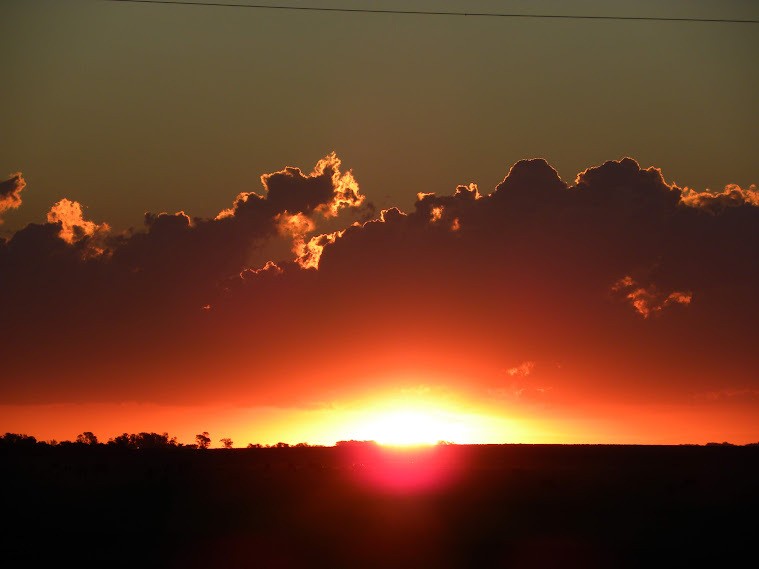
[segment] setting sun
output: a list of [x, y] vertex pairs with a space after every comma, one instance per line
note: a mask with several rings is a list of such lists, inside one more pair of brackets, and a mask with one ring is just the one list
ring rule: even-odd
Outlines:
[[343, 428], [350, 432], [351, 438], [358, 440], [372, 440], [382, 445], [395, 446], [431, 445], [442, 441], [454, 443], [466, 443], [491, 439], [495, 430], [503, 437], [503, 425], [495, 425], [487, 416], [450, 409], [445, 406], [422, 401], [413, 403], [386, 402], [373, 405], [359, 413], [351, 413], [343, 416]]
[[384, 445], [402, 446], [432, 444], [442, 440], [453, 442], [461, 438], [461, 426], [446, 421], [441, 417], [428, 412], [403, 410], [378, 416], [366, 425], [367, 438]]

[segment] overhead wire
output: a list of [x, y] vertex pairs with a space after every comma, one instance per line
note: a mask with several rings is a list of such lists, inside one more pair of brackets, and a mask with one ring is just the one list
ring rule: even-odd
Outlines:
[[520, 13], [482, 12], [427, 10], [410, 10], [371, 8], [348, 8], [313, 6], [297, 6], [277, 4], [256, 4], [202, 1], [186, 2], [178, 0], [100, 0], [105, 2], [118, 3], [145, 4], [183, 6], [195, 6], [256, 9], [268, 10], [349, 13], [430, 16], [487, 17], [533, 19], [596, 20], [617, 21], [650, 21], [673, 22], [712, 23], [739, 24], [759, 24], [759, 19], [704, 18], [686, 17], [590, 15], [570, 14], [542, 14]]

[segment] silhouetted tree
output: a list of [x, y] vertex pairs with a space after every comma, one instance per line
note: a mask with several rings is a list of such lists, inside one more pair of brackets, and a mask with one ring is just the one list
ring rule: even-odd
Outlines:
[[169, 437], [168, 433], [141, 432], [138, 434], [132, 434], [124, 433], [108, 441], [108, 445], [119, 448], [134, 449], [160, 449], [173, 448], [177, 446], [177, 441], [176, 437]]
[[373, 440], [343, 440], [335, 442], [335, 447], [342, 448], [365, 449], [371, 448], [375, 448], [379, 446], [377, 442]]
[[4, 446], [18, 448], [29, 448], [33, 447], [38, 443], [35, 437], [22, 434], [18, 434], [7, 432], [0, 439], [0, 446]]
[[110, 439], [107, 444], [114, 447], [124, 449], [137, 449], [136, 435], [132, 434], [124, 433], [123, 434]]
[[76, 442], [80, 444], [91, 445], [97, 445], [98, 441], [97, 436], [91, 432], [87, 431], [80, 434], [76, 436]]
[[231, 438], [221, 438], [220, 441], [225, 449], [232, 449], [233, 447], [233, 442]]
[[174, 447], [177, 445], [176, 437], [169, 437], [168, 433], [164, 433], [160, 434], [151, 432], [142, 432], [135, 436], [135, 439], [138, 449], [160, 449]]
[[263, 448], [261, 444], [257, 443], [249, 443], [247, 446], [247, 448]]
[[199, 449], [206, 449], [210, 446], [211, 440], [208, 432], [204, 432], [200, 434], [197, 434], [195, 438], [197, 445]]

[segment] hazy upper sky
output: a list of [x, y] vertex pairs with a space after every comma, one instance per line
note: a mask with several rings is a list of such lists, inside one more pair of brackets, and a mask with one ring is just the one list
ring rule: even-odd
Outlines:
[[[89, 217], [118, 229], [141, 225], [144, 211], [183, 211], [205, 217], [224, 209], [237, 192], [259, 190], [258, 176], [289, 164], [307, 166], [334, 150], [359, 178], [363, 192], [377, 205], [410, 207], [417, 191], [448, 191], [458, 183], [476, 182], [490, 192], [510, 165], [522, 158], [545, 156], [567, 182], [588, 165], [631, 155], [644, 166], [656, 165], [681, 186], [720, 189], [727, 183], [746, 185], [759, 181], [756, 153], [759, 33], [756, 25], [652, 22], [630, 22], [352, 14], [126, 4], [89, 0], [6, 0], [0, 3], [0, 18], [5, 24], [0, 43], [4, 86], [0, 93], [0, 175], [23, 171], [29, 185], [23, 210], [6, 214], [4, 233], [43, 218], [52, 203], [65, 196], [83, 203]], [[316, 0], [290, 3], [304, 5], [511, 12], [759, 18], [759, 4], [751, 1], [452, 1], [365, 1]]]

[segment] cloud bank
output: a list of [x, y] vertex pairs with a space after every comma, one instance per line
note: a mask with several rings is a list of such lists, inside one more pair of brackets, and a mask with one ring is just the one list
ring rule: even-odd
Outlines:
[[[292, 166], [261, 177], [262, 193], [244, 192], [214, 218], [194, 218], [185, 213], [146, 213], [142, 229], [114, 235], [107, 223], [85, 220], [81, 204], [64, 199], [52, 206], [46, 220], [21, 229], [0, 244], [0, 289], [5, 331], [0, 403], [103, 401], [224, 401], [255, 404], [308, 405], [386, 385], [436, 383], [483, 399], [518, 388], [550, 403], [603, 400], [685, 401], [699, 393], [723, 391], [752, 392], [759, 388], [756, 323], [759, 319], [759, 199], [756, 188], [729, 186], [721, 192], [699, 192], [667, 183], [658, 168], [642, 168], [630, 157], [586, 169], [568, 185], [544, 159], [518, 161], [492, 192], [481, 192], [475, 184], [457, 186], [448, 196], [421, 191], [411, 212], [391, 207], [374, 216], [354, 177], [332, 153], [307, 174]], [[0, 184], [0, 212], [19, 205], [24, 182], [20, 174]], [[259, 260], [275, 243], [286, 244], [280, 257]]]

